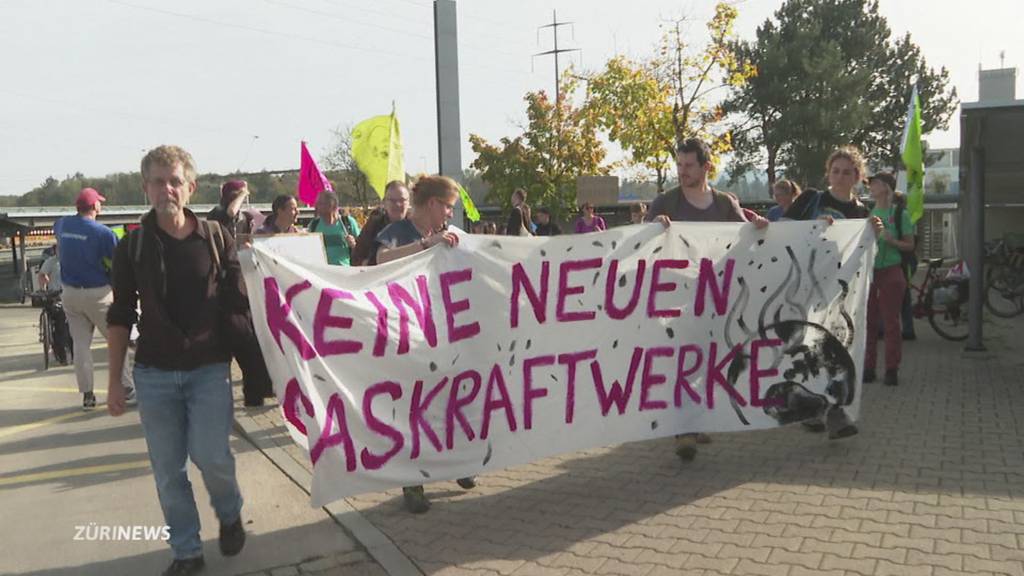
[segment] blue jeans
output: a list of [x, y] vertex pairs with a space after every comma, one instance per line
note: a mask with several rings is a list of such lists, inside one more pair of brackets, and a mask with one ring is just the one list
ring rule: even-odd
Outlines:
[[229, 378], [229, 365], [221, 363], [208, 365], [189, 371], [168, 371], [136, 364], [134, 374], [139, 410], [162, 511], [170, 532], [169, 543], [177, 559], [193, 558], [202, 554], [199, 516], [187, 470], [187, 458], [191, 460], [200, 470], [218, 519], [222, 525], [234, 524], [239, 518], [243, 501], [236, 478], [235, 462], [229, 446], [229, 436], [233, 422], [233, 401]]

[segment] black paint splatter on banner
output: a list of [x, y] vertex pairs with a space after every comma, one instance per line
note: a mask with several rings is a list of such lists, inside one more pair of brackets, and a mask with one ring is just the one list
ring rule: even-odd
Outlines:
[[618, 285], [621, 289], [621, 287], [625, 287], [627, 280], [625, 274], [623, 274], [619, 279], [618, 281]]
[[324, 382], [328, 381], [322, 376], [318, 374], [313, 374], [314, 379]]
[[541, 251], [540, 249], [540, 253], [542, 257], [546, 257], [546, 251], [542, 249]]
[[592, 242], [592, 245], [596, 247], [600, 247], [602, 248], [605, 246], [599, 241], [596, 240]]
[[658, 421], [655, 420], [650, 423], [651, 430], [656, 430], [658, 427]]
[[666, 332], [667, 336], [671, 339], [674, 338], [674, 330], [670, 327], [666, 327]]
[[490, 245], [498, 249], [502, 249], [502, 246], [500, 242], [496, 240], [494, 241], [492, 241]]
[[514, 352], [516, 347], [517, 341], [518, 340], [513, 340], [510, 345], [509, 350], [510, 352]]
[[690, 244], [686, 238], [680, 235], [678, 235], [678, 238], [682, 241], [684, 245], [688, 248], [690, 247]]
[[528, 351], [530, 348], [532, 343], [532, 339], [528, 339], [526, 344], [525, 347]]
[[422, 469], [419, 470], [419, 471], [421, 475], [425, 478], [429, 478], [431, 477], [429, 473], [426, 471]]
[[488, 464], [491, 459], [493, 452], [492, 444], [488, 440], [487, 449], [482, 464], [484, 467]]
[[615, 250], [617, 246], [617, 242], [613, 240], [611, 244], [612, 250]]
[[437, 366], [435, 362], [431, 361], [429, 365], [430, 371], [433, 372], [437, 370]]
[[619, 340], [615, 340], [613, 343], [613, 349], [616, 349], [618, 345]]
[[460, 356], [461, 355], [457, 354], [456, 355], [453, 359], [451, 365], [454, 366], [457, 362]]

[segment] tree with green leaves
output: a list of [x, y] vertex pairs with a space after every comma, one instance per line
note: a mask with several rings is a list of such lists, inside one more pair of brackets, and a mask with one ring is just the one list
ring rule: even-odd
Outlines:
[[664, 30], [656, 55], [645, 61], [636, 61], [620, 56], [610, 59], [599, 73], [587, 76], [587, 110], [603, 130], [629, 154], [629, 163], [654, 173], [659, 192], [663, 191], [668, 178], [673, 172], [676, 144], [690, 137], [699, 137], [709, 142], [715, 154], [730, 150], [730, 135], [723, 122], [724, 113], [721, 107], [710, 100], [712, 93], [724, 87], [742, 85], [751, 77], [754, 69], [735, 52], [733, 26], [738, 13], [730, 4], [722, 2], [716, 6], [715, 16], [707, 23], [709, 41], [695, 51], [682, 30], [682, 20], [678, 20]]
[[810, 186], [823, 182], [825, 159], [838, 145], [857, 144], [875, 166], [898, 167], [899, 148], [911, 82], [917, 82], [927, 116], [925, 132], [946, 126], [956, 104], [956, 94], [948, 86], [948, 72], [930, 70], [908, 36], [894, 43], [886, 19], [879, 14], [877, 0], [788, 0], [758, 28], [755, 42], [737, 42], [734, 47], [741, 58], [749, 59], [757, 68], [757, 77], [734, 89], [725, 109], [744, 118], [735, 131], [734, 148], [737, 171], [766, 164], [768, 180], [774, 182], [781, 172]]
[[873, 110], [868, 123], [855, 137], [855, 141], [865, 150], [869, 160], [879, 168], [902, 170], [901, 148], [909, 101], [913, 86], [917, 86], [922, 108], [922, 135], [937, 129], [945, 130], [958, 105], [957, 89], [949, 87], [949, 71], [944, 67], [936, 70], [927, 65], [918, 46], [914, 43], [908, 33], [889, 46], [883, 67], [873, 80], [869, 92]]
[[489, 143], [479, 135], [471, 134], [469, 138], [476, 158], [471, 165], [491, 187], [488, 200], [506, 208], [510, 205], [510, 198], [516, 187], [527, 190], [530, 204], [547, 206], [556, 218], [576, 212], [576, 178], [581, 175], [607, 174], [609, 168], [603, 164], [606, 153], [598, 135], [596, 122], [582, 109], [571, 103], [579, 82], [569, 73], [562, 78], [560, 91], [562, 95], [559, 102], [553, 102], [544, 91], [530, 92], [525, 96], [527, 121], [520, 136], [501, 138], [497, 144]]

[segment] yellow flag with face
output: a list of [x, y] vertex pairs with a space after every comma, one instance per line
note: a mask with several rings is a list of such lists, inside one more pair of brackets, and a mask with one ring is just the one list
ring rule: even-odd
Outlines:
[[405, 181], [403, 150], [397, 117], [394, 109], [390, 115], [375, 116], [360, 123], [352, 129], [352, 156], [361, 172], [365, 175], [370, 185], [377, 193], [383, 199], [387, 183], [393, 180]]

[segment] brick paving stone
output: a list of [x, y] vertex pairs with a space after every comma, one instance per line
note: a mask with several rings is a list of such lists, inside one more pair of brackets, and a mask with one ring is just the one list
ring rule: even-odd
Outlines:
[[959, 570], [963, 568], [963, 556], [951, 553], [925, 553], [914, 550], [910, 550], [906, 559], [906, 563], [910, 565], [918, 565], [941, 566], [953, 570]]
[[821, 568], [825, 570], [844, 570], [850, 572], [855, 572], [864, 576], [873, 576], [875, 572], [875, 567], [878, 561], [874, 559], [858, 559], [846, 558], [829, 555], [824, 555], [822, 561]]
[[768, 560], [769, 563], [774, 564], [794, 566], [798, 565], [810, 569], [817, 569], [821, 564], [824, 554], [816, 552], [791, 552], [782, 549], [776, 548], [771, 553]]
[[654, 564], [635, 562], [624, 562], [614, 559], [610, 559], [601, 565], [594, 574], [603, 574], [621, 576], [644, 576], [654, 569]]
[[784, 565], [775, 565], [764, 563], [759, 563], [744, 559], [740, 561], [732, 573], [739, 575], [764, 576], [788, 576], [791, 567]]
[[740, 560], [733, 558], [711, 558], [695, 554], [691, 554], [684, 565], [684, 571], [696, 570], [698, 569], [716, 571], [728, 574], [739, 564]]
[[568, 570], [546, 566], [532, 562], [526, 562], [512, 573], [512, 576], [564, 576]]
[[875, 576], [933, 576], [934, 570], [933, 566], [923, 565], [909, 565], [893, 563], [886, 560], [879, 560], [875, 568]]
[[[601, 574], [687, 575], [754, 574], [773, 576], [885, 574], [942, 576], [960, 574], [1024, 574], [1024, 387], [1018, 386], [1024, 363], [1024, 340], [1013, 335], [1024, 329], [1024, 318], [986, 321], [987, 345], [994, 357], [978, 360], [961, 356], [961, 345], [939, 340], [926, 324], [918, 324], [919, 341], [905, 345], [900, 388], [867, 385], [862, 392], [861, 435], [836, 443], [794, 427], [751, 433], [716, 434], [694, 462], [682, 464], [671, 453], [671, 438], [590, 449], [480, 476], [478, 489], [464, 493], [449, 482], [426, 485], [435, 507], [423, 517], [412, 517], [401, 509], [400, 490], [363, 495], [347, 500], [430, 576], [575, 576]], [[252, 416], [271, 431], [267, 436], [308, 471], [309, 457], [284, 434], [277, 409]], [[380, 568], [357, 553], [350, 562], [338, 557], [320, 572], [339, 573], [349, 566], [364, 566], [368, 574]]]
[[964, 558], [964, 568], [966, 572], [976, 573], [979, 571], [987, 571], [999, 574], [1005, 574], [1013, 576], [1024, 576], [1024, 566], [1021, 562], [1009, 561], [999, 561], [979, 559], [969, 556]]

